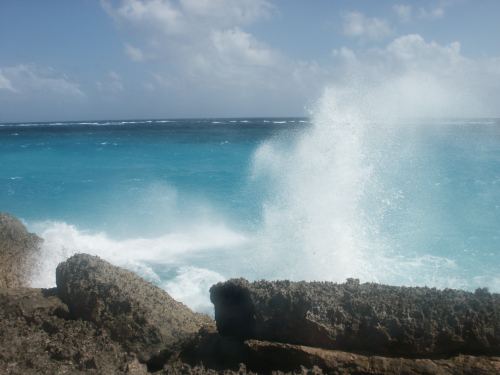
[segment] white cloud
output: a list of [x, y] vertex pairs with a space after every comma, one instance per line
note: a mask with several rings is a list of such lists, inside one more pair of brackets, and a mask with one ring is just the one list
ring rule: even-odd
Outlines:
[[340, 64], [337, 77], [347, 77], [344, 81], [340, 78], [335, 86], [350, 93], [345, 98], [351, 98], [350, 94], [357, 96], [356, 103], [363, 102], [363, 106], [369, 110], [370, 114], [384, 116], [388, 115], [416, 117], [438, 116], [498, 116], [497, 102], [500, 97], [500, 71], [498, 59], [471, 59], [462, 55], [459, 42], [454, 42], [446, 45], [425, 41], [420, 35], [412, 34], [399, 37], [390, 42], [386, 47], [357, 52], [346, 50], [334, 54]]
[[[152, 49], [156, 58], [166, 60], [171, 64], [175, 62], [180, 69], [189, 70], [201, 65], [219, 63], [245, 65], [267, 65], [273, 58], [274, 53], [262, 43], [257, 40], [249, 33], [240, 28], [261, 18], [267, 17], [272, 8], [266, 0], [181, 0], [175, 3], [168, 0], [122, 0], [115, 8], [108, 0], [103, 0], [102, 3], [107, 12], [118, 21], [137, 28], [143, 33], [145, 42], [143, 47]], [[146, 52], [142, 49], [126, 44], [125, 49], [128, 56], [136, 61], [144, 60]]]
[[145, 56], [141, 49], [135, 47], [127, 43], [126, 43], [124, 47], [125, 48], [125, 52], [129, 58], [133, 61], [138, 62], [144, 61], [145, 60]]
[[446, 9], [454, 4], [457, 0], [441, 0], [437, 1], [431, 6], [423, 7], [425, 6], [415, 7], [415, 8], [408, 4], [396, 4], [393, 6], [393, 10], [398, 17], [400, 22], [408, 22], [415, 19], [428, 20], [436, 20], [445, 17]]
[[0, 86], [5, 88], [20, 95], [45, 95], [47, 92], [61, 96], [80, 97], [84, 97], [85, 95], [77, 83], [70, 80], [66, 75], [55, 72], [53, 69], [42, 68], [35, 65], [18, 64], [19, 65], [2, 68], [0, 72]]
[[[248, 30], [247, 25], [267, 17], [273, 8], [265, 1], [195, 0], [180, 0], [176, 2], [163, 0], [124, 0], [113, 6], [105, 2], [106, 9], [123, 27], [134, 29], [134, 41], [139, 47], [128, 45], [130, 57], [148, 56], [145, 62], [145, 75], [142, 85], [145, 91], [156, 92], [155, 98], [162, 98], [173, 108], [192, 112], [192, 104], [196, 102], [196, 114], [207, 115], [221, 113], [230, 115], [232, 110], [239, 114], [244, 113], [290, 113], [291, 108], [302, 109], [307, 100], [313, 100], [324, 86], [332, 82], [339, 88], [360, 87], [367, 90], [373, 98], [371, 108], [386, 108], [393, 104], [392, 113], [414, 114], [418, 108], [422, 115], [486, 115], [498, 111], [495, 100], [500, 99], [500, 64], [494, 60], [467, 59], [462, 53], [458, 41], [444, 45], [425, 40], [419, 35], [407, 35], [396, 38], [382, 48], [372, 48], [360, 51], [344, 47], [332, 50], [333, 63], [293, 60], [260, 40]], [[344, 15], [344, 33], [365, 40], [380, 40], [389, 36], [393, 31], [385, 20], [367, 17], [360, 13], [352, 12]], [[419, 17], [418, 9], [402, 4], [394, 10], [401, 20]]]
[[102, 7], [114, 18], [119, 21], [131, 23], [141, 27], [145, 26], [159, 30], [168, 35], [173, 36], [198, 34], [207, 29], [229, 28], [237, 26], [247, 25], [261, 18], [267, 17], [273, 8], [267, 0], [181, 0], [175, 2], [168, 0], [122, 0], [119, 6], [114, 7], [109, 0], [101, 0]]
[[1, 68], [0, 70], [0, 90], [3, 89], [15, 92], [15, 90], [12, 85], [9, 79], [6, 78], [2, 73]]
[[421, 19], [430, 20], [435, 20], [440, 19], [444, 17], [446, 12], [446, 9], [454, 5], [461, 0], [436, 0], [432, 6], [422, 7], [418, 8], [418, 11], [416, 12], [416, 16]]
[[183, 31], [185, 27], [183, 14], [168, 0], [149, 0], [145, 1], [139, 0], [123, 0], [120, 6], [115, 9], [109, 0], [101, 0], [101, 4], [108, 13], [116, 19], [133, 23], [140, 25], [146, 23], [153, 27], [158, 28], [168, 34], [175, 34]]
[[105, 79], [96, 83], [97, 87], [100, 91], [111, 93], [116, 93], [120, 92], [124, 90], [124, 86], [120, 75], [114, 71], [109, 71]]
[[403, 4], [396, 4], [393, 6], [393, 10], [396, 14], [401, 22], [408, 22], [411, 20], [412, 14], [412, 9], [411, 5]]
[[218, 31], [214, 31], [211, 36], [211, 40], [220, 58], [228, 63], [235, 63], [244, 62], [251, 65], [269, 66], [274, 64], [277, 59], [277, 54], [272, 50], [262, 43], [258, 41], [250, 34], [245, 32], [237, 28]]
[[368, 17], [359, 12], [349, 12], [343, 15], [343, 33], [348, 36], [353, 37], [360, 37], [375, 40], [382, 39], [392, 34], [392, 31], [386, 21], [381, 19]]
[[426, 8], [420, 8], [419, 11], [419, 17], [425, 19], [437, 19], [442, 18], [445, 14], [445, 10], [443, 6], [436, 6], [438, 7]]
[[258, 89], [275, 87], [278, 79], [286, 71], [290, 72], [292, 63], [288, 61], [277, 51], [259, 40], [243, 27], [259, 20], [267, 18], [274, 9], [267, 0], [180, 0], [176, 2], [165, 0], [123, 0], [115, 5], [108, 1], [103, 0], [102, 4], [108, 13], [121, 25], [136, 28], [144, 40], [140, 48], [126, 44], [125, 51], [129, 57], [136, 61], [144, 60], [145, 55], [156, 63], [160, 62], [163, 69], [156, 67], [155, 77], [163, 77], [143, 84], [151, 90], [153, 86], [170, 87], [174, 84], [195, 87], [225, 89], [229, 95], [229, 87], [245, 87], [248, 92]]
[[181, 5], [186, 14], [195, 17], [206, 20], [218, 20], [218, 25], [228, 27], [236, 25], [247, 25], [259, 19], [264, 18], [269, 16], [273, 8], [271, 4], [264, 0], [180, 0]]

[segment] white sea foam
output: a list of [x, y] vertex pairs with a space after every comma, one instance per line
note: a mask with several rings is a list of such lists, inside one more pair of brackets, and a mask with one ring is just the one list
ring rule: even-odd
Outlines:
[[[390, 150], [392, 139], [399, 130], [389, 114], [384, 122], [384, 87], [328, 88], [313, 110], [311, 124], [290, 146], [274, 139], [263, 143], [254, 154], [252, 175], [257, 182], [270, 181], [271, 188], [264, 204], [262, 229], [257, 236], [257, 247], [263, 249], [253, 261], [260, 262], [259, 277], [342, 281], [349, 277], [400, 285], [427, 285], [439, 287], [472, 288], [470, 276], [465, 276], [453, 259], [428, 253], [424, 247], [416, 254], [400, 248], [382, 227], [387, 211], [398, 209], [399, 201], [405, 197], [395, 181], [387, 181], [381, 172], [389, 168], [403, 168], [400, 149]], [[407, 93], [405, 97], [413, 99], [413, 94]], [[410, 116], [419, 110], [413, 107]], [[388, 98], [392, 98], [395, 92], [391, 91]], [[411, 138], [406, 145], [411, 146]], [[425, 115], [425, 106], [421, 114]]]
[[[115, 265], [121, 266], [136, 272], [143, 277], [164, 287], [188, 306], [205, 311], [209, 311], [208, 289], [213, 283], [224, 279], [223, 276], [213, 271], [190, 267], [191, 261], [209, 252], [211, 256], [217, 257], [218, 252], [222, 252], [242, 246], [248, 240], [244, 235], [229, 228], [222, 224], [203, 224], [195, 225], [182, 231], [171, 232], [156, 238], [138, 238], [122, 240], [111, 239], [106, 233], [89, 233], [63, 222], [43, 222], [32, 224], [29, 228], [39, 234], [44, 240], [36, 272], [32, 275], [31, 283], [32, 287], [50, 287], [55, 285], [55, 270], [58, 264], [74, 254], [81, 252], [99, 256]], [[176, 278], [168, 281], [163, 280], [158, 273], [158, 269], [178, 269]]]
[[286, 254], [285, 263], [280, 266], [281, 274], [277, 277], [316, 279], [342, 280], [348, 277], [357, 276], [364, 279], [373, 278], [375, 265], [371, 262], [372, 258], [368, 248], [381, 247], [371, 236], [372, 224], [363, 217], [361, 202], [365, 188], [371, 177], [371, 167], [363, 146], [363, 139], [366, 120], [359, 114], [339, 107], [331, 92], [323, 96], [314, 115], [314, 126], [303, 134], [291, 148], [284, 148], [273, 141], [265, 143], [255, 152], [254, 165], [254, 178], [271, 179], [274, 188], [270, 199], [264, 206], [264, 227], [261, 239], [263, 248], [272, 249], [267, 255], [269, 265], [275, 265]]
[[[270, 188], [263, 206], [261, 226], [252, 235], [239, 233], [221, 220], [213, 220], [212, 210], [202, 222], [194, 223], [177, 217], [176, 194], [168, 189], [157, 189], [164, 200], [144, 201], [141, 207], [133, 207], [133, 212], [149, 212], [161, 206], [163, 216], [171, 215], [178, 224], [158, 236], [146, 238], [115, 239], [104, 233], [88, 233], [66, 223], [56, 222], [40, 223], [31, 227], [45, 239], [38, 271], [31, 282], [35, 286], [53, 286], [56, 264], [77, 252], [96, 254], [113, 263], [133, 270], [162, 286], [176, 298], [201, 311], [209, 311], [208, 289], [210, 285], [227, 277], [238, 276], [250, 278], [325, 280], [342, 281], [350, 277], [393, 284], [469, 288], [484, 283], [494, 289], [500, 289], [498, 278], [489, 276], [463, 276], [459, 266], [453, 259], [428, 253], [425, 248], [415, 255], [400, 249], [381, 227], [388, 210], [396, 209], [405, 195], [394, 182], [385, 180], [380, 171], [401, 166], [398, 148], [389, 156], [389, 146], [402, 116], [424, 115], [435, 115], [441, 102], [437, 96], [446, 95], [446, 90], [433, 82], [426, 81], [426, 86], [436, 90], [427, 98], [419, 98], [425, 94], [415, 77], [380, 86], [373, 85], [329, 88], [311, 113], [311, 126], [305, 127], [299, 136], [289, 142], [274, 139], [261, 144], [253, 156], [251, 176]], [[172, 270], [173, 274], [166, 278], [157, 268]], [[394, 116], [398, 121], [385, 121]], [[447, 108], [453, 107], [446, 99]], [[237, 120], [244, 124], [250, 120]], [[223, 264], [218, 269], [214, 264]]]
[[175, 278], [163, 283], [162, 287], [174, 298], [185, 303], [197, 312], [212, 313], [213, 307], [208, 297], [208, 292], [210, 287], [216, 283], [226, 280], [221, 274], [207, 269], [189, 266], [178, 268], [178, 272]]

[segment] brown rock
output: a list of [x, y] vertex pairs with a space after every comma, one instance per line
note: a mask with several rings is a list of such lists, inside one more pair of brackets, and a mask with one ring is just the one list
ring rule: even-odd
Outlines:
[[271, 371], [296, 372], [303, 368], [318, 368], [326, 373], [334, 375], [354, 374], [363, 375], [478, 375], [500, 374], [500, 357], [478, 357], [462, 355], [446, 359], [433, 360], [429, 359], [417, 359], [368, 356], [340, 351], [328, 350], [304, 346], [266, 342], [254, 340], [249, 340], [244, 343], [248, 351], [248, 360], [247, 367], [255, 371], [270, 373]]
[[5, 213], [0, 213], [0, 288], [13, 288], [27, 286], [35, 263], [35, 258], [41, 244], [42, 240], [34, 234], [28, 232], [23, 224], [17, 219]]
[[0, 374], [17, 374], [21, 375], [36, 374], [81, 374], [85, 373], [100, 374], [120, 374], [128, 372], [120, 370], [126, 367], [127, 363], [133, 362], [129, 355], [103, 331], [96, 328], [92, 323], [79, 320], [68, 320], [69, 311], [67, 306], [55, 295], [54, 290], [48, 290], [25, 288], [17, 289], [0, 289]]
[[71, 316], [93, 322], [97, 326], [109, 331], [113, 339], [120, 343], [128, 350], [137, 354], [140, 360], [155, 368], [162, 365], [168, 356], [179, 349], [196, 334], [204, 324], [213, 324], [211, 319], [207, 316], [193, 312], [183, 304], [172, 299], [166, 292], [129, 271], [112, 265], [97, 257], [78, 253], [59, 265], [56, 272], [56, 279], [58, 294], [69, 307]]
[[474, 293], [455, 290], [441, 290], [413, 287], [396, 287], [370, 283], [360, 284], [355, 279], [343, 284], [320, 282], [261, 281], [250, 283], [243, 279], [236, 279], [214, 285], [210, 291], [215, 308], [215, 317], [220, 334], [244, 339], [254, 339], [376, 354], [413, 357], [448, 356], [460, 353], [492, 355], [500, 355], [500, 295], [481, 290]]

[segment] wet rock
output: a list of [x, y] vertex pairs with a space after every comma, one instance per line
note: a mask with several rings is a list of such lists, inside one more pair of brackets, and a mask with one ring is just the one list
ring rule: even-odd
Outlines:
[[170, 354], [177, 351], [196, 334], [203, 325], [213, 324], [211, 319], [207, 316], [193, 312], [183, 304], [172, 299], [166, 292], [125, 269], [113, 266], [100, 258], [84, 254], [77, 254], [59, 265], [56, 272], [56, 279], [58, 295], [69, 306], [71, 317], [91, 321], [98, 327], [108, 330], [112, 338], [123, 345], [127, 350], [138, 354], [140, 362], [146, 362], [155, 369], [163, 364]]
[[34, 234], [28, 232], [23, 224], [17, 219], [5, 213], [0, 213], [0, 288], [13, 288], [27, 286], [35, 263], [35, 258], [39, 250], [42, 240]]
[[368, 283], [362, 284], [352, 279], [342, 284], [319, 282], [260, 281], [251, 283], [243, 279], [235, 279], [214, 285], [210, 291], [211, 299], [214, 304], [218, 331], [222, 335], [235, 337], [241, 340], [254, 339], [350, 351], [396, 356], [419, 357], [434, 357], [454, 355], [458, 353], [492, 355], [500, 355], [500, 295], [481, 290], [474, 293], [448, 289], [442, 291], [430, 288], [406, 287], [397, 287]]

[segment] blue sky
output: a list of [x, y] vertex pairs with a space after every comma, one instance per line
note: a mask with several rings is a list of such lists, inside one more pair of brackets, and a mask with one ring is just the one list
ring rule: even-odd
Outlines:
[[0, 0], [0, 121], [39, 121], [141, 118], [281, 116], [305, 115], [326, 87], [346, 88], [355, 84], [375, 96], [383, 92], [388, 101], [404, 97], [424, 108], [438, 108], [443, 111], [429, 113], [462, 116], [500, 116], [500, 2], [495, 0], [378, 1], [304, 0], [47, 0]]

